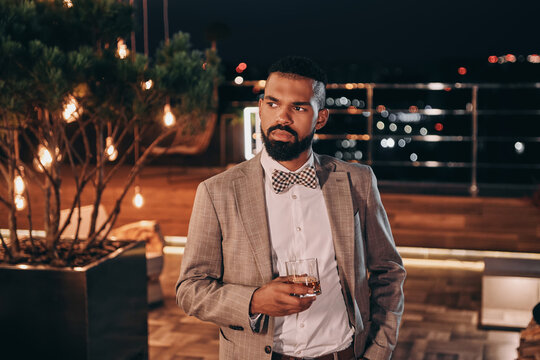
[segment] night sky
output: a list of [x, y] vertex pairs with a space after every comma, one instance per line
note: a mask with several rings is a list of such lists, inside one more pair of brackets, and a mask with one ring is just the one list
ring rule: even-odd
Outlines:
[[[465, 0], [444, 1], [434, 0], [400, 1], [396, 0], [378, 1], [322, 1], [318, 0], [230, 1], [217, 0], [205, 1], [181, 1], [169, 0], [169, 17], [171, 33], [181, 30], [190, 33], [195, 47], [202, 49], [210, 46], [205, 37], [205, 28], [212, 22], [222, 22], [230, 28], [229, 36], [218, 43], [219, 53], [225, 63], [233, 64], [243, 61], [254, 67], [264, 67], [283, 55], [291, 54], [308, 56], [324, 64], [384, 63], [398, 65], [430, 64], [458, 59], [480, 59], [486, 62], [489, 55], [502, 55], [508, 53], [527, 55], [540, 52], [539, 27], [540, 0], [487, 1]], [[150, 43], [157, 43], [163, 39], [162, 18], [162, 0], [149, 0]]]

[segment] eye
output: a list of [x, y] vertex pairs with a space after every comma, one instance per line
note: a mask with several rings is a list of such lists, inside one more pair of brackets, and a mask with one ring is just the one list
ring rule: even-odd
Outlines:
[[292, 108], [296, 111], [302, 112], [307, 111], [307, 109], [303, 107], [299, 106], [295, 106]]
[[277, 107], [277, 104], [275, 102], [269, 101], [265, 103], [270, 107], [273, 108]]

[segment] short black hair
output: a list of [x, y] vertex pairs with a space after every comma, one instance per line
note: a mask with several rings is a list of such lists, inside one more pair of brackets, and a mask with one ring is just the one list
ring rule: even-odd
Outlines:
[[533, 309], [533, 318], [536, 323], [540, 325], [540, 303], [538, 303]]
[[288, 56], [280, 59], [270, 66], [268, 73], [269, 75], [275, 72], [279, 72], [287, 74], [292, 74], [312, 79], [321, 82], [325, 85], [327, 85], [327, 76], [324, 70], [312, 60], [308, 58], [299, 56]]

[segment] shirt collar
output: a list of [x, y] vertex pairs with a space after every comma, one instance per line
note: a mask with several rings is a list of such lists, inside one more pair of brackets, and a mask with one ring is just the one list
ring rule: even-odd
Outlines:
[[[266, 175], [270, 177], [275, 169], [287, 172], [292, 172], [269, 156], [264, 146], [262, 147], [260, 161]], [[309, 166], [314, 166], [314, 157], [312, 150], [308, 159], [300, 168], [292, 173], [297, 173], [301, 171], [305, 168]]]

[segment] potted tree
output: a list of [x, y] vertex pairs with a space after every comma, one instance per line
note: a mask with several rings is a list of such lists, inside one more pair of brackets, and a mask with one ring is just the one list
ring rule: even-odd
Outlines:
[[[213, 51], [201, 52], [191, 49], [188, 35], [179, 33], [159, 48], [153, 60], [129, 50], [126, 43], [132, 29], [132, 7], [116, 0], [77, 0], [29, 1], [5, 0], [0, 3], [0, 179], [0, 205], [8, 211], [9, 235], [0, 237], [0, 331], [3, 358], [103, 359], [147, 358], [146, 268], [144, 243], [109, 239], [109, 234], [118, 217], [122, 202], [155, 147], [180, 131], [198, 131], [215, 105], [213, 90], [217, 84], [219, 59]], [[130, 165], [131, 169], [109, 215], [102, 216], [100, 206], [105, 189], [121, 168]], [[61, 185], [68, 178], [74, 179], [76, 191], [72, 198], [64, 200]], [[82, 192], [92, 192], [91, 203], [83, 203]], [[42, 233], [34, 233], [38, 218], [42, 223]], [[30, 192], [30, 184], [42, 190], [40, 194]], [[19, 230], [19, 223], [29, 230], [23, 235]], [[76, 229], [66, 238], [69, 227]], [[83, 209], [90, 209], [85, 217]]]

